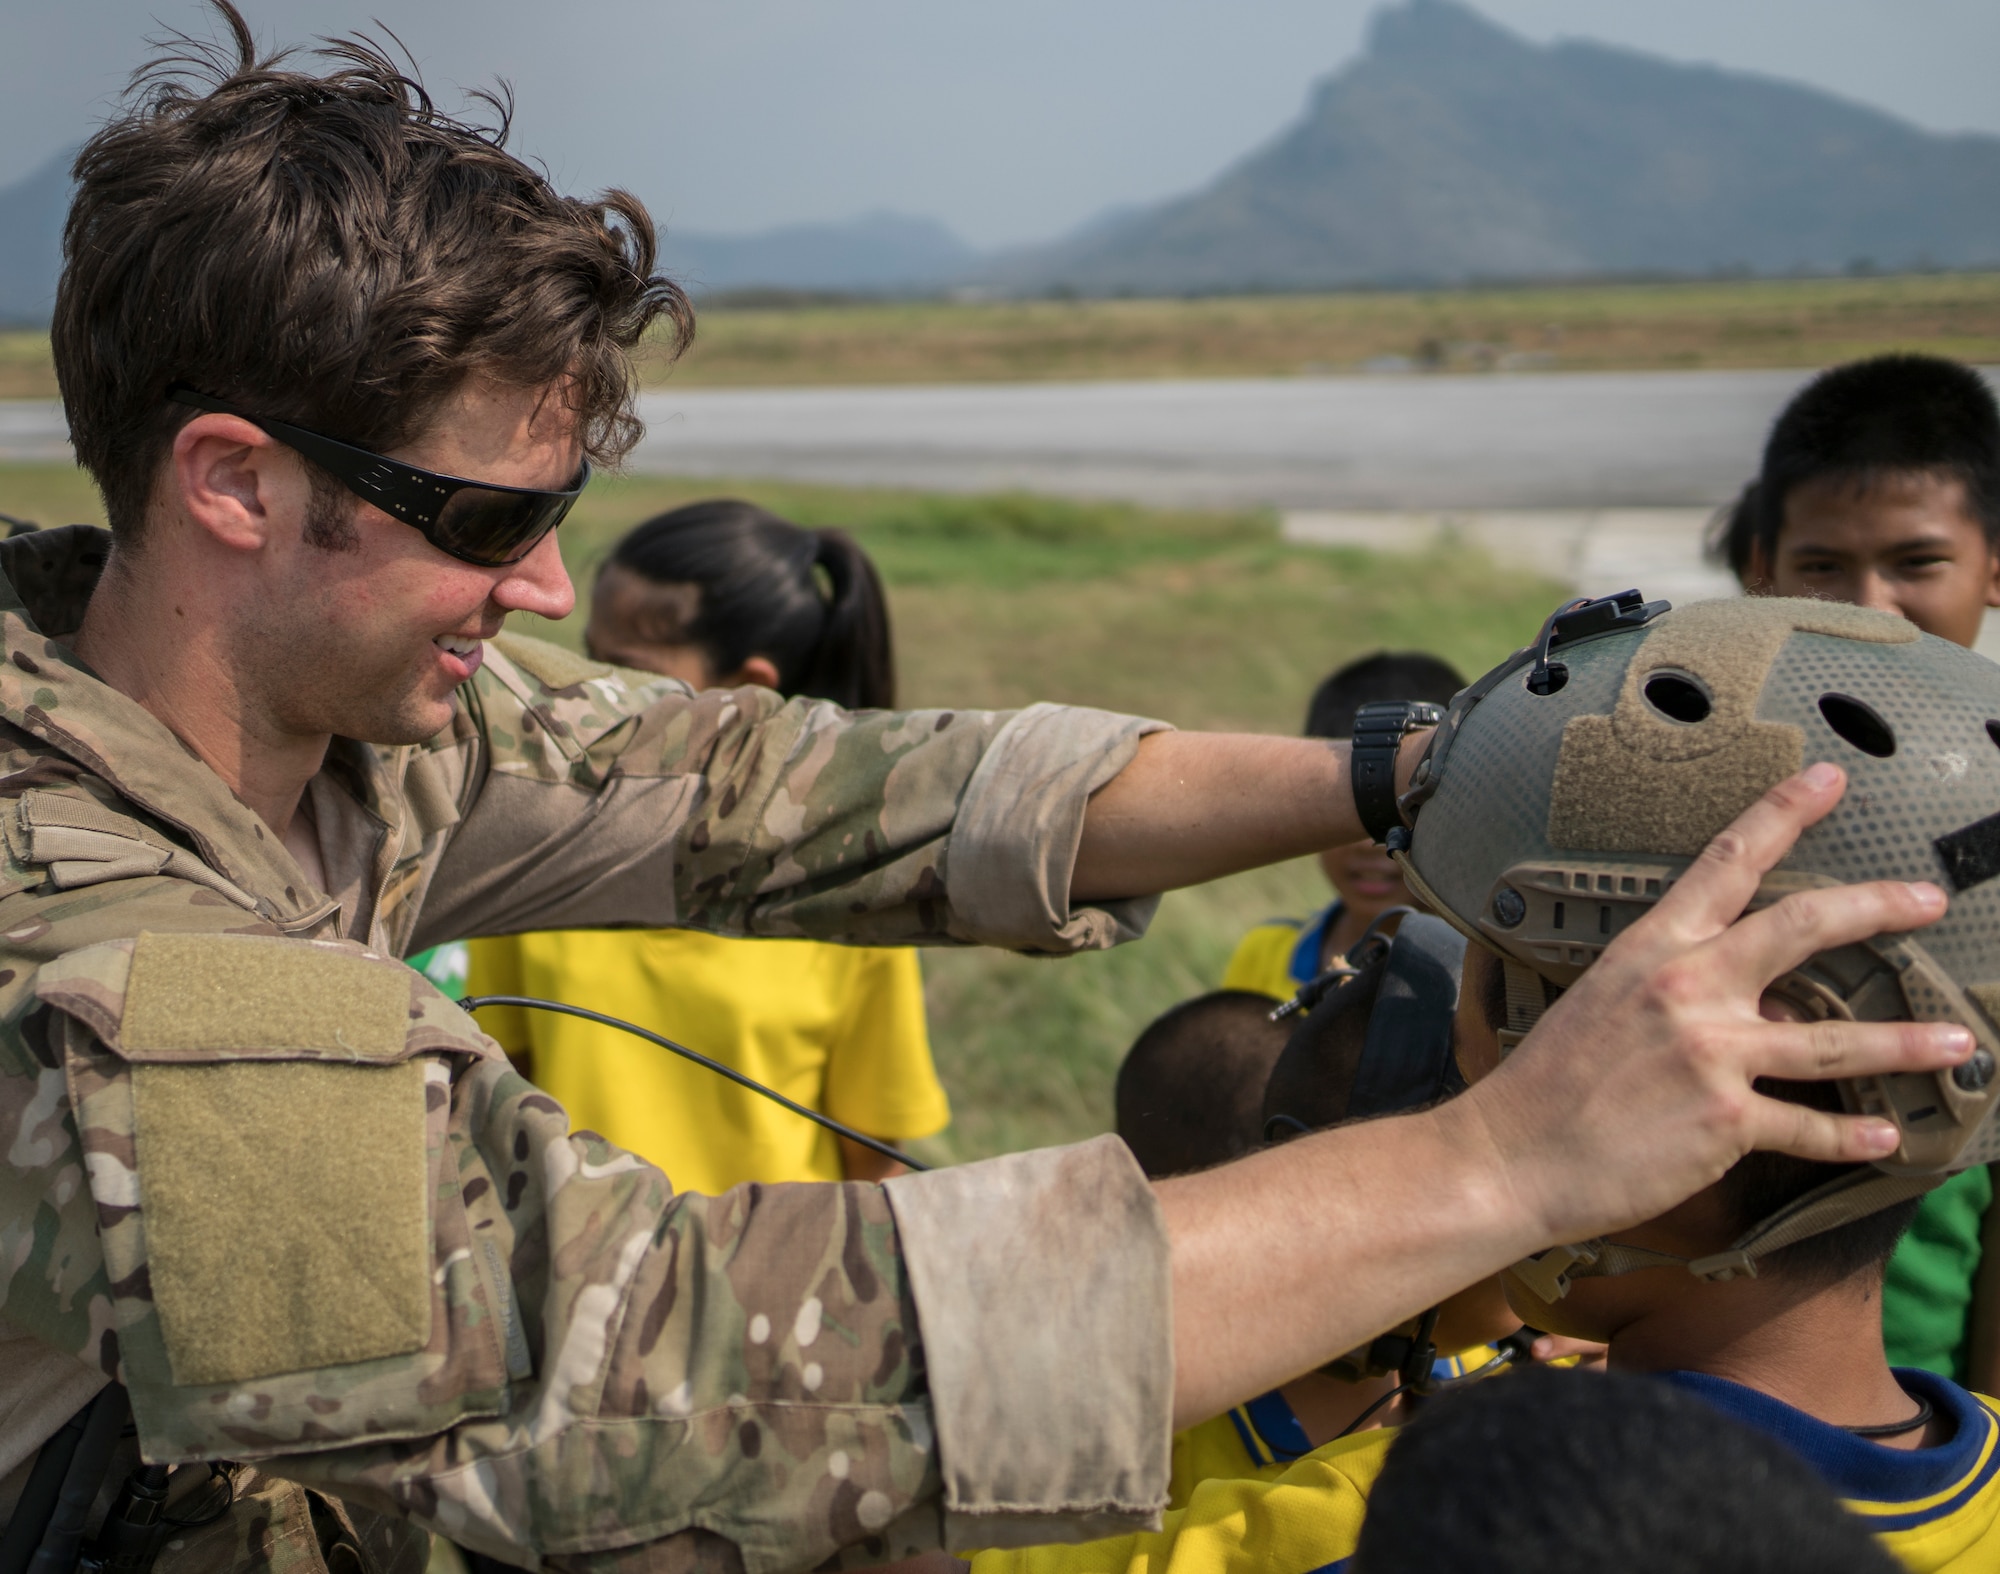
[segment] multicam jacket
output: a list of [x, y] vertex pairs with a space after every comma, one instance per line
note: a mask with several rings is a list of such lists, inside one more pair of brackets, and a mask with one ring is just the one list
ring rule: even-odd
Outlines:
[[1054, 954], [1110, 944], [1144, 927], [1145, 903], [1072, 907], [1066, 891], [1086, 797], [1121, 768], [1151, 724], [1089, 711], [858, 713], [755, 691], [697, 693], [527, 641], [495, 640], [443, 733], [410, 748], [337, 741], [309, 793], [330, 889], [316, 890], [273, 835], [157, 718], [97, 680], [67, 648], [104, 560], [104, 534], [77, 526], [0, 543], [0, 1479], [111, 1377], [125, 1383], [148, 1460], [236, 1462], [237, 1513], [171, 1539], [157, 1569], [408, 1567], [423, 1551], [409, 1521], [522, 1567], [803, 1569], [829, 1559], [1106, 1534], [1153, 1522], [1165, 1497], [1171, 1364], [1164, 1236], [1154, 1202], [1122, 1148], [1109, 1141], [869, 1185], [743, 1187], [717, 1199], [673, 1193], [666, 1175], [584, 1131], [513, 1071], [468, 1016], [394, 958], [450, 937], [551, 926], [666, 925], [868, 942], [989, 943]]

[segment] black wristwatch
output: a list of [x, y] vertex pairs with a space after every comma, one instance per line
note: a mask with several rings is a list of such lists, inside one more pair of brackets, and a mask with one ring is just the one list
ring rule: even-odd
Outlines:
[[1378, 843], [1384, 842], [1391, 831], [1403, 824], [1397, 801], [1396, 767], [1400, 744], [1412, 730], [1439, 725], [1445, 715], [1441, 706], [1424, 702], [1392, 701], [1371, 703], [1360, 707], [1353, 726], [1350, 770], [1355, 806], [1367, 834]]

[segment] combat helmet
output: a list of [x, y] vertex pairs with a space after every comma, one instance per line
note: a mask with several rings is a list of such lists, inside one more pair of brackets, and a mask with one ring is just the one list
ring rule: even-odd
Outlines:
[[[1930, 1189], [1950, 1173], [2000, 1158], [1995, 1110], [2000, 1018], [2000, 667], [1890, 614], [1819, 600], [1748, 598], [1672, 608], [1631, 592], [1559, 608], [1536, 641], [1456, 696], [1402, 802], [1414, 829], [1392, 831], [1389, 847], [1425, 905], [1503, 958], [1508, 1011], [1502, 1053], [1517, 1044], [1551, 1000], [1663, 895], [1710, 839], [1771, 786], [1813, 760], [1832, 760], [1849, 773], [1847, 793], [1764, 880], [1753, 907], [1809, 887], [1881, 879], [1937, 881], [1951, 896], [1948, 914], [1930, 927], [1818, 954], [1774, 986], [1811, 1018], [1955, 1020], [1976, 1036], [1974, 1057], [1950, 1071], [1847, 1079], [1838, 1085], [1847, 1110], [1892, 1118], [1903, 1138], [1893, 1155], [1834, 1180], [1751, 1229], [1727, 1252], [1686, 1265], [1707, 1278], [1754, 1272], [1758, 1257]], [[1552, 1300], [1571, 1278], [1683, 1260], [1599, 1241], [1545, 1253], [1529, 1279]]]

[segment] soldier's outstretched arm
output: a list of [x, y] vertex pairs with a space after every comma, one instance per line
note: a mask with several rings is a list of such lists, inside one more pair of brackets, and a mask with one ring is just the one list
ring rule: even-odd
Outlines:
[[[443, 850], [426, 878], [404, 882], [383, 921], [409, 949], [468, 934], [608, 924], [682, 925], [724, 932], [890, 943], [985, 943], [1052, 954], [1106, 945], [1140, 933], [1158, 892], [1354, 840], [1363, 834], [1348, 784], [1346, 743], [1169, 731], [1161, 723], [1077, 707], [1038, 705], [1019, 712], [945, 711], [855, 713], [758, 689], [691, 693], [673, 681], [607, 667], [533, 641], [501, 637], [467, 689], [458, 726], [406, 757], [403, 784], [418, 815], [407, 841], [436, 837]], [[1421, 737], [1405, 741], [1406, 766], [1421, 748]]]
[[984, 943], [1053, 954], [1109, 945], [1140, 934], [1152, 912], [1144, 891], [1111, 894], [1140, 900], [1072, 901], [1070, 875], [1088, 802], [1131, 761], [1141, 739], [1165, 724], [1083, 708], [1039, 704], [1022, 711], [848, 712], [826, 701], [784, 698], [767, 689], [691, 691], [671, 679], [605, 666], [535, 641], [501, 636], [464, 689], [454, 727], [402, 759], [403, 793], [415, 811], [404, 841], [440, 849], [382, 920], [405, 951], [468, 935], [607, 925], [682, 926], [726, 933], [883, 943]]
[[[1139, 739], [1130, 761], [1092, 797], [1085, 812], [1070, 891], [1075, 900], [1090, 901], [1175, 889], [1360, 840], [1368, 834], [1357, 813], [1349, 774], [1350, 748], [1345, 740], [1202, 733], [1158, 733]], [[1430, 736], [1422, 731], [1403, 740], [1397, 778], [1405, 782]]]

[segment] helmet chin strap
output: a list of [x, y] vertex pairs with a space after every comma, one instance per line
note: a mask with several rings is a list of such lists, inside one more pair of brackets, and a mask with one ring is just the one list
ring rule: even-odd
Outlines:
[[1549, 1249], [1521, 1261], [1507, 1270], [1545, 1303], [1563, 1298], [1574, 1280], [1589, 1277], [1615, 1277], [1645, 1268], [1680, 1267], [1712, 1283], [1758, 1275], [1757, 1260], [1818, 1234], [1855, 1221], [1933, 1189], [1947, 1177], [1943, 1175], [1890, 1174], [1863, 1167], [1836, 1177], [1762, 1220], [1720, 1253], [1694, 1258], [1599, 1238]]
[[1502, 957], [1505, 992], [1506, 1025], [1496, 1030], [1500, 1056], [1503, 1060], [1524, 1040], [1546, 1010], [1550, 1000], [1541, 974], [1510, 958]]

